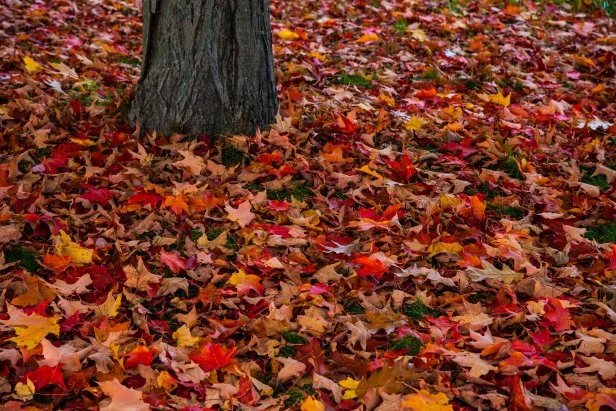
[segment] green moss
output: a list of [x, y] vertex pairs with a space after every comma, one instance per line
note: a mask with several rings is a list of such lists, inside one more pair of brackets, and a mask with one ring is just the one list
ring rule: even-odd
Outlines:
[[593, 185], [600, 188], [603, 191], [609, 189], [611, 185], [608, 182], [606, 176], [601, 174], [599, 175], [592, 176], [595, 170], [593, 169], [584, 169], [585, 173], [582, 179], [582, 182]]
[[354, 315], [360, 315], [365, 313], [365, 310], [358, 300], [353, 298], [344, 304], [344, 311], [349, 314]]
[[486, 208], [490, 211], [493, 211], [497, 216], [502, 217], [507, 217], [518, 220], [524, 217], [524, 210], [521, 208], [513, 206], [507, 206], [495, 205], [491, 203], [488, 203]]
[[286, 341], [291, 344], [307, 344], [308, 340], [304, 337], [294, 332], [290, 331], [287, 331], [282, 333], [282, 335], [285, 340]]
[[348, 85], [353, 85], [361, 87], [369, 87], [372, 83], [372, 78], [368, 78], [364, 76], [360, 75], [350, 74], [346, 73], [342, 73], [338, 79], [337, 78], [337, 83]]
[[222, 161], [225, 166], [230, 167], [238, 165], [243, 162], [244, 158], [244, 153], [234, 147], [230, 146], [225, 146], [222, 150]]
[[402, 19], [398, 19], [394, 24], [394, 29], [397, 35], [403, 35], [407, 26], [407, 24], [406, 20]]
[[8, 263], [17, 263], [18, 266], [32, 273], [36, 272], [42, 268], [38, 262], [39, 256], [35, 251], [21, 247], [17, 246], [5, 250], [5, 261]]
[[586, 233], [586, 237], [593, 240], [597, 241], [599, 243], [612, 243], [616, 244], [616, 223], [612, 222], [592, 227], [587, 229]]
[[399, 311], [405, 315], [415, 320], [420, 320], [427, 316], [438, 317], [443, 315], [442, 311], [432, 308], [428, 307], [418, 300], [411, 303], [404, 304]]
[[409, 350], [408, 354], [413, 355], [418, 355], [420, 351], [422, 346], [422, 341], [412, 336], [405, 336], [400, 340], [391, 345], [391, 350], [400, 350], [407, 349]]

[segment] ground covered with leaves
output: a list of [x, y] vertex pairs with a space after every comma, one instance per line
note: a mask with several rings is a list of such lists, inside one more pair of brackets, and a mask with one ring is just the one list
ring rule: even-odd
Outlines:
[[143, 135], [123, 122], [139, 72], [141, 42], [139, 5], [129, 0], [10, 0], [0, 3], [0, 409], [204, 410], [211, 409], [395, 410], [546, 409], [613, 409], [616, 405], [616, 323], [614, 278], [616, 271], [616, 41], [614, 21], [597, 12], [536, 3], [379, 1], [271, 1], [281, 116], [272, 129], [254, 136]]

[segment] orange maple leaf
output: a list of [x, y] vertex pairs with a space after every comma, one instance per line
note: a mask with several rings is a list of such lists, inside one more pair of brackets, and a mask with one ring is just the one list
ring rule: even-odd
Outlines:
[[173, 196], [166, 196], [164, 202], [161, 207], [164, 208], [170, 208], [177, 215], [181, 215], [183, 212], [188, 213], [189, 211], [188, 205], [185, 197], [183, 193], [175, 197]]

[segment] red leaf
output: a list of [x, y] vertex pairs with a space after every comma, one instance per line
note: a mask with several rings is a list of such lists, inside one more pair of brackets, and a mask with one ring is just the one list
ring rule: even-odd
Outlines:
[[129, 204], [138, 203], [148, 204], [154, 207], [159, 203], [163, 201], [164, 197], [155, 193], [141, 192], [136, 192], [128, 201]]
[[190, 354], [190, 359], [196, 363], [205, 371], [212, 371], [223, 367], [233, 362], [233, 355], [235, 354], [236, 348], [226, 349], [223, 345], [209, 343], [202, 346]]
[[64, 381], [61, 370], [61, 364], [52, 367], [45, 365], [40, 367], [36, 370], [28, 372], [23, 378], [24, 382], [30, 379], [35, 386], [37, 391], [44, 387], [48, 386], [53, 384], [66, 389]]
[[379, 260], [375, 260], [364, 256], [365, 257], [360, 257], [353, 260], [356, 263], [363, 266], [357, 272], [358, 276], [362, 277], [373, 276], [379, 279], [388, 271]]
[[169, 269], [174, 273], [178, 273], [182, 270], [186, 270], [188, 266], [186, 262], [177, 255], [173, 253], [168, 253], [164, 250], [160, 250], [160, 261], [165, 264], [166, 264]]
[[79, 197], [92, 202], [104, 205], [108, 203], [114, 196], [114, 195], [109, 189], [105, 188], [97, 188], [93, 186], [86, 186], [90, 191], [82, 195]]
[[125, 362], [125, 368], [133, 368], [140, 364], [147, 366], [151, 364], [157, 351], [156, 351], [155, 347], [151, 349], [145, 346], [139, 346], [129, 353], [129, 358]]
[[545, 313], [544, 317], [553, 325], [555, 331], [561, 331], [568, 330], [570, 327], [571, 315], [567, 309], [563, 307], [561, 301], [556, 298], [548, 298], [549, 304], [545, 306]]

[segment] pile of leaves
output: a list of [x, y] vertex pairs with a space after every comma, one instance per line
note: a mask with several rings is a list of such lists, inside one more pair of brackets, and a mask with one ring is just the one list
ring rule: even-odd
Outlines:
[[536, 409], [608, 409], [616, 407], [616, 292], [616, 81], [615, 23], [598, 11], [584, 14], [546, 3], [385, 0], [275, 0], [271, 5], [281, 112], [277, 124], [255, 136], [161, 135], [141, 133], [122, 122], [140, 71], [141, 40], [139, 3], [131, 0], [9, 0], [0, 4], [0, 409], [202, 410], [217, 409], [389, 410]]

